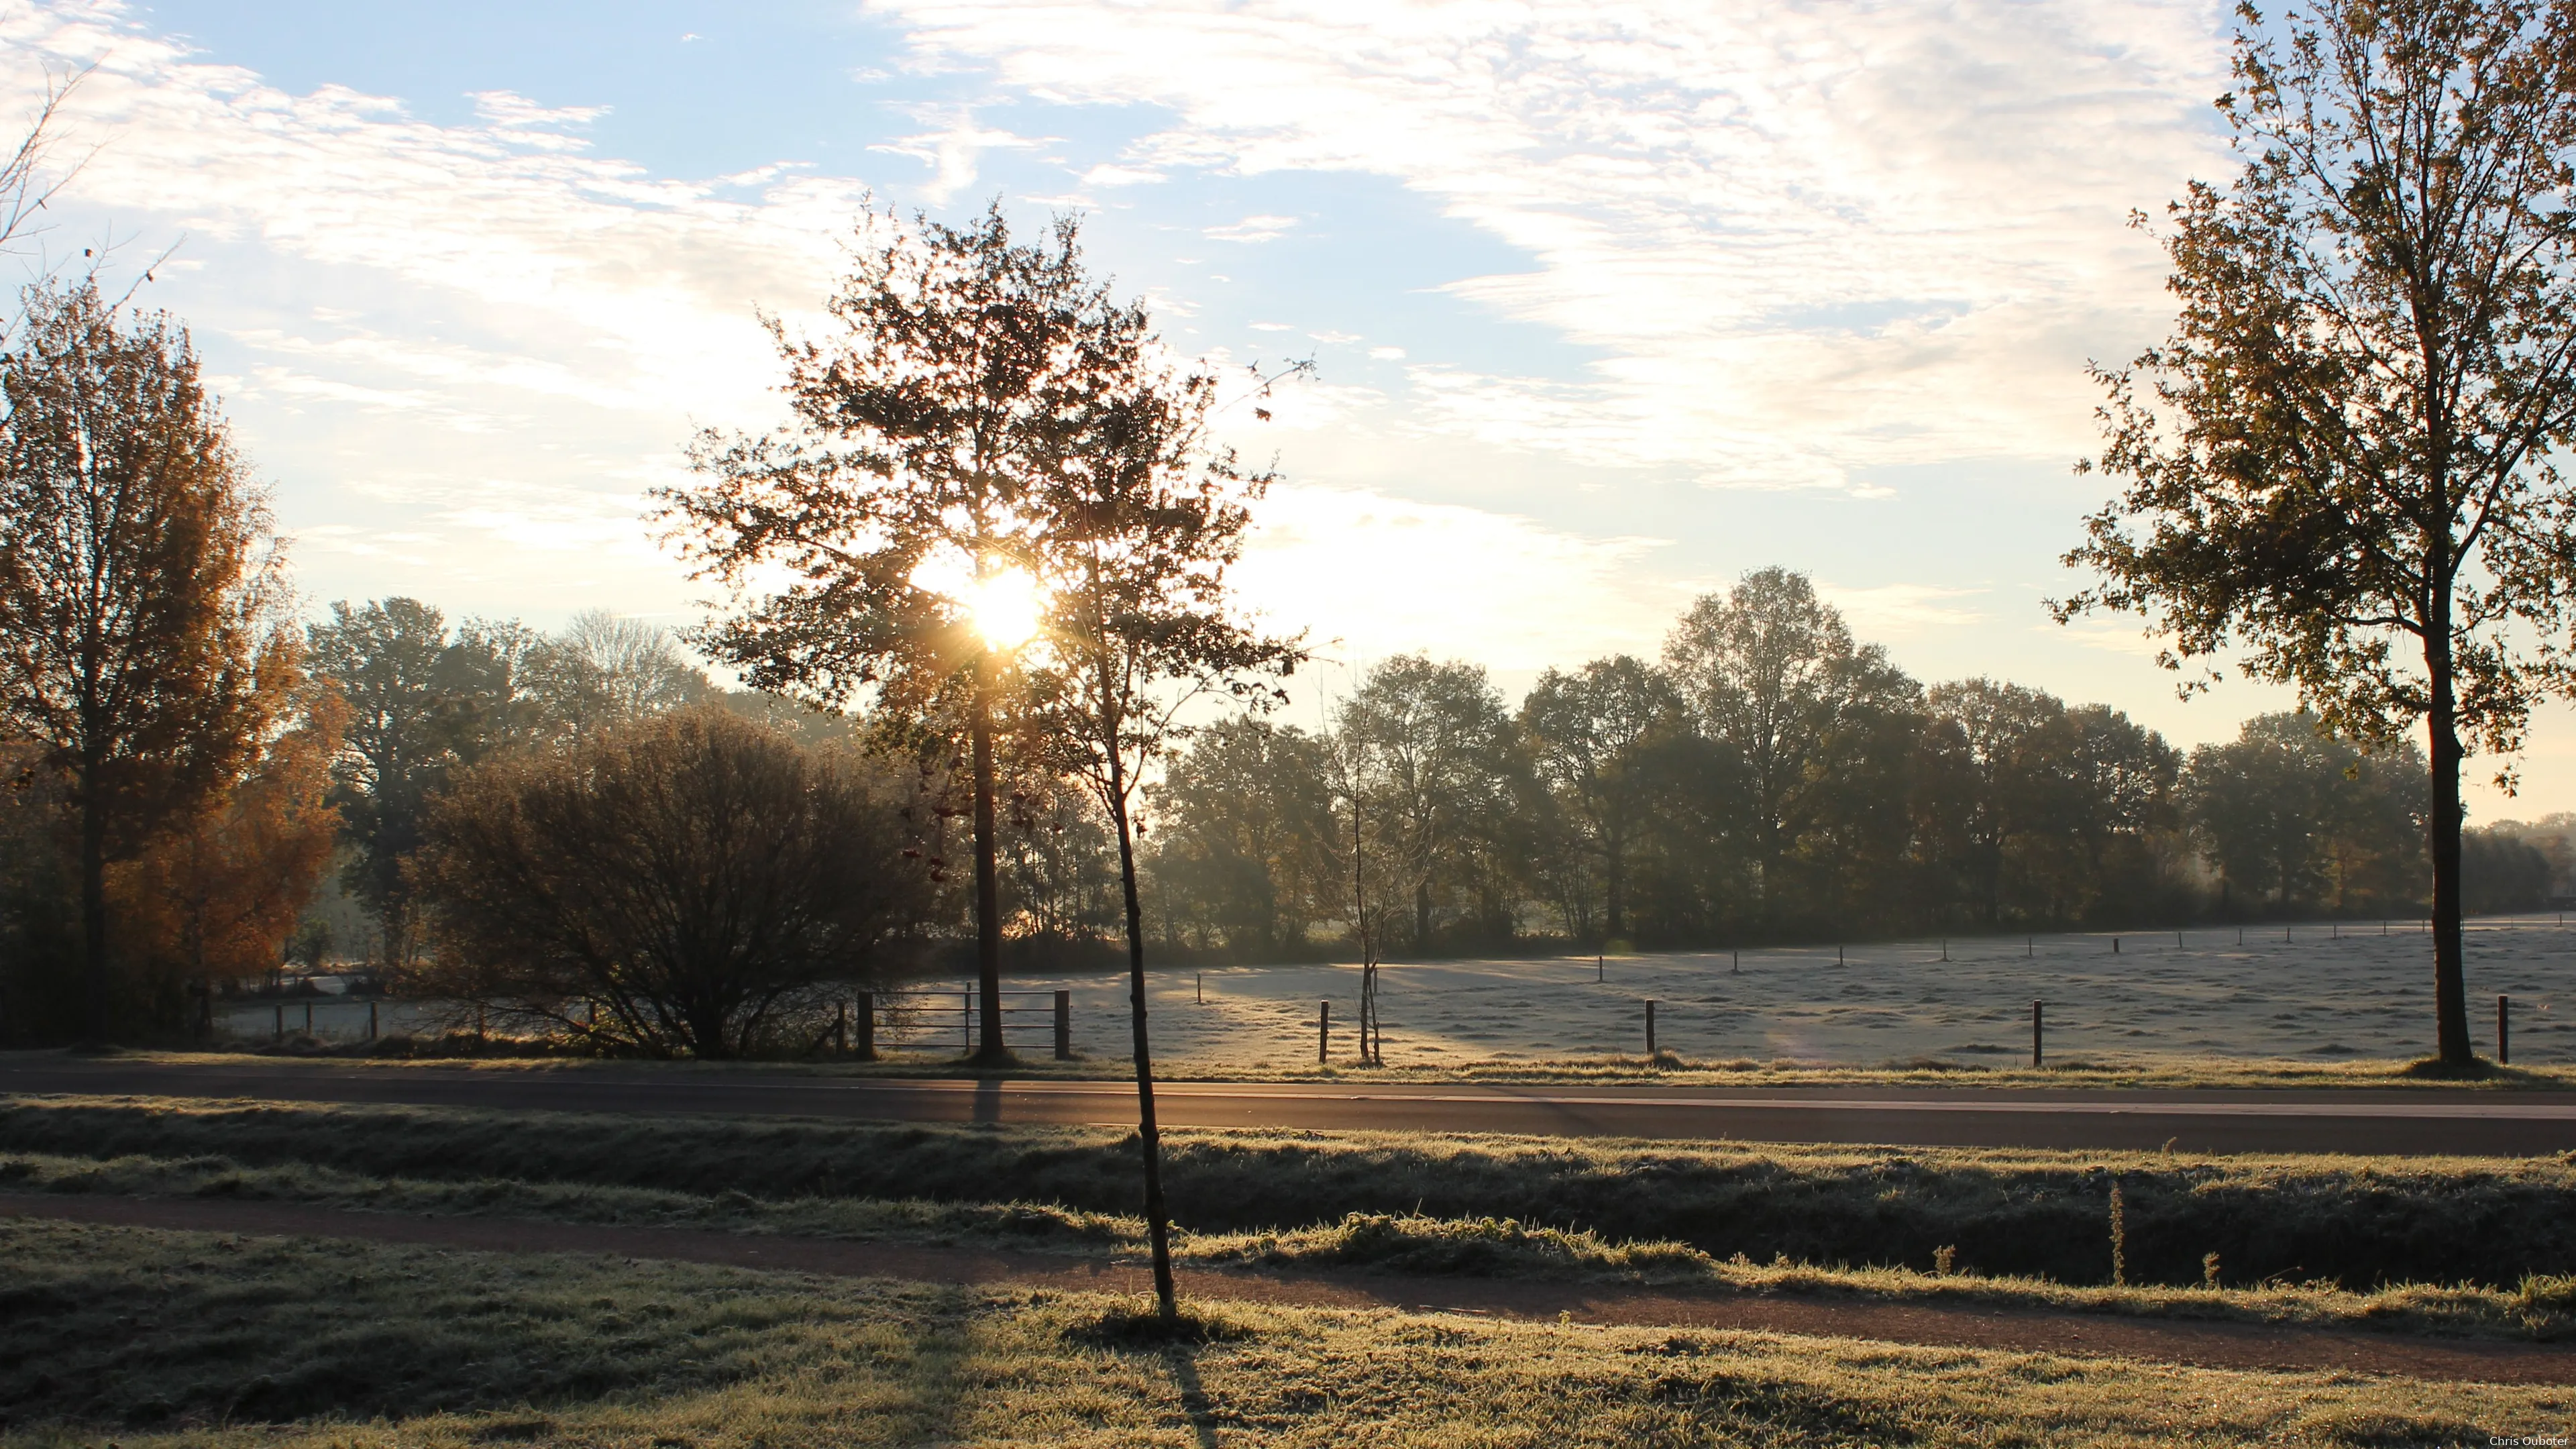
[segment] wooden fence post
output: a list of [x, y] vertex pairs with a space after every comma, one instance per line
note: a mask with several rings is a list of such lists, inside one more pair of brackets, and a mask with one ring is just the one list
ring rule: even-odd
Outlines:
[[1645, 1023], [1646, 1053], [1650, 1060], [1656, 1055], [1655, 1011], [1657, 1002], [1649, 998], [1645, 1003]]
[[282, 1043], [283, 1035], [283, 1003], [277, 1003], [274, 1008], [274, 1040]]
[[2509, 996], [2499, 993], [2497, 1000], [2496, 1032], [2497, 1036], [2497, 1060], [2499, 1065], [2509, 1065]]
[[856, 1058], [863, 1061], [876, 1061], [875, 1038], [875, 1017], [872, 992], [860, 992], [855, 997], [854, 1016], [857, 1029]]
[[2043, 1011], [2043, 1002], [2035, 998], [2031, 1003], [2032, 1067], [2037, 1068], [2044, 1066]]
[[1059, 1060], [1072, 1060], [1070, 1036], [1071, 1013], [1069, 989], [1059, 989], [1054, 992], [1055, 1056]]
[[367, 1039], [372, 1042], [378, 1038], [378, 1001], [372, 997], [368, 1003], [368, 1016]]
[[1320, 1065], [1329, 1061], [1330, 1004], [1329, 1000], [1319, 1001], [1319, 1042], [1318, 1059]]

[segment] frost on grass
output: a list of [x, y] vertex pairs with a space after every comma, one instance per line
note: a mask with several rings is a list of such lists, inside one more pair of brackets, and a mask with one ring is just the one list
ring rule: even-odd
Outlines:
[[1192, 1341], [1102, 1341], [1101, 1326], [1137, 1302], [1095, 1294], [852, 1281], [591, 1255], [503, 1255], [18, 1221], [0, 1221], [0, 1433], [27, 1444], [115, 1441], [129, 1449], [450, 1446], [526, 1442], [734, 1449], [786, 1445], [1247, 1443], [1551, 1449], [1638, 1444], [2066, 1444], [2458, 1442], [2462, 1426], [2563, 1423], [2564, 1389], [2419, 1382], [2337, 1374], [2236, 1372], [1820, 1338], [1508, 1323], [1457, 1316], [1226, 1306], [1239, 1332]]

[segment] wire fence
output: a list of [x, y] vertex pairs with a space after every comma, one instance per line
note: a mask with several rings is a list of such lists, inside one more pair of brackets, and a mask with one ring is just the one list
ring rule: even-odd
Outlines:
[[[2429, 1005], [2424, 922], [2375, 919], [2004, 935], [1636, 955], [1590, 954], [1390, 964], [1379, 1031], [1390, 1059], [1422, 1063], [1677, 1054], [1696, 1060], [2046, 1062], [2139, 1052], [2221, 1056], [2396, 1056], [2415, 1049]], [[1158, 1048], [1171, 1060], [1221, 1060], [1249, 1065], [1358, 1062], [1366, 1055], [1353, 1014], [1356, 968], [1318, 963], [1157, 971], [1149, 986]], [[2511, 1061], [2576, 1059], [2576, 977], [2576, 941], [2556, 912], [2469, 921], [2470, 987], [2482, 1046]], [[828, 998], [812, 1050], [851, 1059], [972, 1056], [983, 1043], [981, 992], [971, 983], [919, 983]], [[303, 1035], [324, 1043], [475, 1031], [474, 1007], [460, 1003], [327, 994], [229, 1000], [218, 1006], [218, 1035], [249, 1044]], [[998, 993], [1003, 1044], [1021, 1058], [1125, 1052], [1129, 1014], [1124, 977], [1103, 976]]]

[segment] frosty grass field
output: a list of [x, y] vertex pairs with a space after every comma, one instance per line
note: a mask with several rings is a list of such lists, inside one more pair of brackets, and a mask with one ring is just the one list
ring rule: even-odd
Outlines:
[[[2366, 921], [2258, 927], [2169, 932], [1958, 938], [1931, 940], [1849, 946], [1780, 948], [1719, 952], [1608, 956], [1598, 982], [1592, 956], [1397, 963], [1382, 968], [1385, 1058], [1394, 1067], [1643, 1054], [1644, 1002], [1656, 1001], [1657, 1047], [1694, 1060], [1745, 1059], [1861, 1065], [1928, 1057], [2000, 1065], [2027, 1060], [2029, 1002], [2044, 999], [2051, 1061], [2172, 1053], [2251, 1058], [2416, 1058], [2431, 1049], [2431, 948], [2419, 922]], [[1319, 1002], [1332, 1002], [1334, 1060], [1347, 1063], [1355, 1046], [1359, 970], [1348, 964], [1154, 970], [1149, 1001], [1157, 1062], [1239, 1069], [1313, 1064]], [[2474, 920], [2468, 929], [2467, 970], [2473, 1026], [2484, 1050], [2491, 1046], [2493, 997], [2513, 997], [2513, 1060], [2530, 1065], [2576, 1063], [2576, 928], [2547, 915]], [[1022, 1053], [1043, 1057], [1052, 1045], [1051, 991], [1070, 990], [1074, 1050], [1090, 1058], [1123, 1055], [1128, 1037], [1124, 974], [1010, 977], [1011, 1041]], [[884, 996], [880, 1047], [897, 1054], [952, 1055], [964, 1045], [963, 981], [927, 981]], [[315, 1035], [342, 1040], [364, 1033], [366, 1007], [325, 998], [314, 1007]], [[225, 1026], [244, 1039], [266, 1039], [276, 1019], [262, 1004], [228, 1012]], [[432, 1009], [386, 1002], [380, 1026], [388, 1032], [430, 1028]], [[290, 1032], [303, 1024], [301, 1003], [284, 1008]]]

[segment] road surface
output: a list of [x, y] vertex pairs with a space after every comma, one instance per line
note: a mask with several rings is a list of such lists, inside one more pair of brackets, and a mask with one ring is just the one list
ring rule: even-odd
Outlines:
[[[1735, 1089], [1713, 1086], [1168, 1082], [1157, 1086], [1158, 1117], [1165, 1126], [1507, 1133], [1634, 1138], [2116, 1150], [2164, 1147], [2193, 1152], [2313, 1152], [2522, 1156], [2576, 1150], [2576, 1093], [2443, 1091], [2134, 1091], [1835, 1088]], [[602, 1112], [804, 1116], [871, 1120], [1115, 1126], [1135, 1121], [1134, 1087], [1119, 1081], [863, 1079], [687, 1069], [510, 1069], [277, 1062], [153, 1063], [41, 1053], [0, 1054], [0, 1093], [173, 1096]]]

